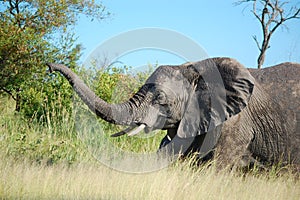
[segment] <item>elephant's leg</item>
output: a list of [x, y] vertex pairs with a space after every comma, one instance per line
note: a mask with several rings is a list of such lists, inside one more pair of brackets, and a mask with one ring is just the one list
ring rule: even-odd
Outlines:
[[[168, 133], [162, 141], [159, 149], [157, 153], [158, 153], [159, 156], [163, 158], [167, 158], [173, 160], [183, 156], [186, 153], [193, 142], [194, 141], [194, 137], [182, 138], [176, 135], [176, 131], [168, 131]], [[171, 137], [171, 141], [170, 139]]]
[[230, 140], [227, 139], [229, 138], [221, 138], [221, 140], [215, 152], [217, 164], [217, 166], [221, 168], [225, 168], [228, 167], [234, 171], [242, 170], [246, 170], [250, 169], [254, 167], [261, 169], [265, 169], [265, 165], [255, 158], [249, 149], [250, 140], [248, 144]]
[[177, 129], [168, 129], [167, 134], [162, 140], [159, 146], [159, 149], [162, 149], [160, 148], [167, 146], [165, 145], [169, 144], [176, 134], [177, 133]]
[[159, 149], [160, 149], [165, 146], [171, 142], [171, 139], [168, 134], [161, 140], [160, 146], [159, 144]]
[[256, 159], [249, 153], [249, 154], [242, 155], [240, 158], [238, 158], [237, 162], [234, 163], [231, 169], [234, 171], [240, 171], [238, 170], [246, 171], [252, 168], [257, 168], [261, 170], [266, 170], [266, 167], [260, 162]]
[[254, 166], [258, 166], [263, 168], [263, 164], [260, 163], [253, 154], [251, 149], [251, 145], [253, 145], [254, 136], [249, 129], [247, 124], [244, 123], [249, 123], [244, 116], [239, 114], [239, 115], [234, 116], [224, 124], [221, 131], [221, 135], [217, 143], [215, 153], [217, 164], [222, 168], [228, 167], [232, 169], [243, 169], [250, 168]]

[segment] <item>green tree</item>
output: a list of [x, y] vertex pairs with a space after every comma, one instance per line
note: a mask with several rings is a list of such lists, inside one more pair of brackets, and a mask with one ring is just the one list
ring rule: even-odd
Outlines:
[[[27, 111], [27, 114], [33, 114], [32, 110], [37, 110], [42, 108], [44, 103], [49, 104], [51, 99], [55, 99], [64, 92], [63, 91], [69, 87], [62, 78], [50, 76], [45, 78], [46, 69], [45, 62], [58, 62], [63, 63], [75, 69], [75, 67], [80, 55], [81, 46], [75, 44], [76, 40], [72, 29], [81, 14], [94, 19], [100, 20], [108, 16], [109, 14], [103, 5], [92, 0], [0, 0], [0, 92], [10, 95], [16, 102], [16, 112], [24, 109], [26, 105], [31, 107], [31, 112]], [[56, 87], [63, 92], [51, 91], [46, 87], [48, 83]], [[69, 95], [68, 90], [65, 94]]]

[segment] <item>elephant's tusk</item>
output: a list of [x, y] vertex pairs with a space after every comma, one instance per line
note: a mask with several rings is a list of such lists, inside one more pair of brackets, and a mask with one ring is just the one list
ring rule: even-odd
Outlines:
[[137, 134], [143, 130], [146, 126], [145, 124], [141, 124], [139, 127], [127, 133], [128, 136], [132, 136]]
[[111, 137], [118, 137], [123, 135], [129, 133], [137, 127], [128, 127], [130, 128], [126, 128], [126, 129], [111, 135]]

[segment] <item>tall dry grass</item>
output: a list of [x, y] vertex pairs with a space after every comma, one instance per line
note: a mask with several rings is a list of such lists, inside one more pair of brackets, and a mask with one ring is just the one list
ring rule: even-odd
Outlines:
[[151, 199], [155, 200], [160, 199], [267, 199], [300, 199], [300, 182], [291, 177], [287, 174], [279, 177], [271, 176], [265, 173], [258, 175], [249, 174], [244, 176], [239, 176], [233, 173], [223, 171], [217, 172], [212, 168], [201, 167], [195, 170], [187, 163], [179, 163], [164, 169], [155, 172], [142, 174], [130, 174], [116, 171], [99, 164], [85, 163], [81, 163], [70, 166], [63, 164], [50, 166], [31, 164], [27, 162], [14, 162], [2, 157], [0, 165], [0, 198], [3, 199], [131, 199]]
[[[48, 128], [33, 124], [29, 124], [12, 112], [13, 106], [9, 100], [1, 100], [0, 106], [0, 199], [130, 199], [203, 199], [300, 199], [300, 181], [288, 173], [278, 176], [275, 168], [269, 172], [256, 172], [240, 175], [226, 171], [216, 172], [214, 167], [208, 168], [204, 166], [197, 168], [191, 165], [189, 161], [176, 163], [164, 169], [149, 173], [135, 174], [120, 172], [104, 166], [90, 158], [83, 147], [82, 141], [79, 141], [70, 128], [71, 122], [67, 120], [59, 126]], [[148, 149], [158, 146], [149, 142]], [[137, 144], [134, 150], [143, 151]], [[131, 144], [119, 140], [117, 144]], [[127, 163], [130, 167], [137, 163]], [[139, 141], [132, 141], [133, 144]]]

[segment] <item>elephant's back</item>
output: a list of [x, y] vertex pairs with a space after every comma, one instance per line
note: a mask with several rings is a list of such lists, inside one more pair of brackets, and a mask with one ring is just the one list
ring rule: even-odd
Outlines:
[[273, 98], [278, 100], [286, 105], [288, 105], [290, 109], [295, 110], [299, 110], [300, 106], [299, 96], [300, 94], [300, 64], [296, 63], [283, 63], [278, 65], [266, 68], [260, 69], [248, 69], [252, 75], [260, 84], [271, 96]]
[[248, 69], [252, 75], [260, 84], [264, 90], [268, 92], [271, 97], [272, 98], [280, 103], [284, 108], [297, 113], [298, 123], [300, 120], [300, 103], [299, 99], [300, 91], [300, 64], [287, 62], [288, 63], [283, 63], [278, 65], [266, 68], [260, 69]]

